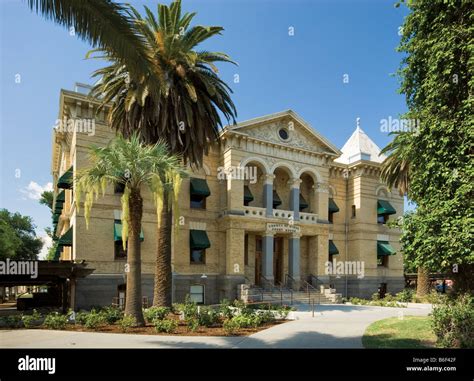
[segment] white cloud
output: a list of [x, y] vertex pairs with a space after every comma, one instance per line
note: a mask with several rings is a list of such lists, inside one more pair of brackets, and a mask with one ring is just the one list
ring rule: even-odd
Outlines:
[[43, 260], [46, 259], [46, 256], [50, 247], [51, 247], [53, 243], [52, 238], [45, 234], [39, 236], [43, 242], [44, 243], [42, 248], [39, 254], [39, 260]]
[[43, 186], [42, 186], [37, 183], [31, 180], [27, 187], [20, 189], [20, 193], [21, 192], [27, 196], [27, 198], [35, 200], [39, 200], [41, 198], [41, 194], [45, 191], [52, 191], [53, 187], [51, 182], [49, 182]]

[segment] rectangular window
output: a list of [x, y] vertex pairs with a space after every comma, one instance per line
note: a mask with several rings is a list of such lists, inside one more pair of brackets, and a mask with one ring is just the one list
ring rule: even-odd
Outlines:
[[202, 285], [193, 285], [191, 286], [190, 287], [190, 300], [198, 304], [204, 304], [204, 286]]
[[388, 260], [389, 256], [385, 255], [378, 255], [377, 258], [377, 266], [382, 267], [388, 267]]
[[351, 218], [355, 218], [356, 216], [356, 206], [354, 205], [352, 205], [351, 210]]
[[377, 218], [377, 223], [380, 224], [385, 224], [387, 223], [389, 219], [389, 215], [383, 214], [385, 215], [378, 215]]
[[190, 263], [193, 264], [205, 264], [205, 249], [190, 249]]
[[114, 247], [114, 251], [115, 259], [126, 259], [127, 257], [127, 250], [123, 248], [123, 245], [122, 240], [118, 240], [114, 242], [115, 246]]
[[248, 260], [248, 251], [249, 239], [248, 234], [245, 235], [244, 244], [244, 265], [246, 265], [247, 266], [249, 261]]
[[206, 209], [206, 197], [195, 195], [191, 195], [190, 200], [190, 207], [194, 209]]

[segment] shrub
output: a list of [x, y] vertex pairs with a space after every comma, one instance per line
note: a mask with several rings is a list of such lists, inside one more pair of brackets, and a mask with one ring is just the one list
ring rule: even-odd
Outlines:
[[169, 314], [170, 310], [169, 308], [165, 307], [151, 307], [143, 310], [144, 316], [147, 321], [151, 323], [155, 320], [162, 320]]
[[121, 328], [122, 332], [127, 332], [133, 327], [136, 325], [136, 319], [133, 317], [129, 315], [124, 315], [120, 321], [119, 319], [119, 324]]
[[474, 348], [474, 298], [469, 294], [459, 296], [457, 299], [451, 300], [446, 299], [440, 304], [434, 305], [432, 314], [433, 318], [432, 322], [433, 330], [437, 337], [438, 345], [450, 348], [456, 347], [465, 348]]
[[88, 312], [84, 311], [80, 311], [75, 314], [75, 324], [85, 325], [87, 317], [89, 314]]
[[104, 317], [108, 324], [113, 324], [122, 319], [123, 317], [123, 312], [117, 307], [109, 306], [102, 309], [101, 313]]
[[198, 317], [194, 317], [194, 316], [192, 317], [188, 317], [186, 320], [187, 327], [189, 331], [194, 332], [198, 330], [199, 326], [199, 321]]
[[372, 302], [373, 301], [380, 300], [380, 296], [378, 292], [374, 293], [373, 293], [371, 297]]
[[390, 293], [386, 293], [383, 299], [380, 299], [386, 302], [391, 302], [396, 300], [394, 296], [393, 297]]
[[210, 308], [202, 307], [200, 310], [198, 317], [198, 324], [201, 326], [210, 327], [218, 323], [220, 319], [219, 312], [215, 310]]
[[234, 307], [236, 307], [239, 311], [240, 314], [245, 315], [251, 315], [255, 314], [255, 310], [249, 305], [245, 304], [244, 302], [239, 300], [235, 300], [234, 303]]
[[407, 288], [404, 289], [395, 295], [397, 301], [398, 300], [400, 302], [405, 302], [403, 303], [411, 302], [413, 299], [415, 293], [413, 289]]
[[178, 322], [176, 320], [172, 319], [155, 319], [153, 323], [155, 327], [156, 332], [173, 333], [175, 332], [178, 326]]
[[48, 329], [54, 329], [63, 330], [66, 326], [68, 322], [68, 317], [65, 315], [59, 314], [58, 312], [54, 312], [54, 313], [49, 314], [45, 317], [44, 324]]
[[423, 301], [432, 304], [442, 304], [446, 302], [447, 298], [447, 294], [442, 294], [432, 290], [431, 292], [427, 294], [424, 298], [422, 298]]
[[95, 330], [102, 326], [107, 324], [107, 321], [105, 315], [101, 313], [94, 310], [92, 310], [87, 316], [85, 320], [84, 326], [89, 329], [93, 329]]
[[2, 317], [0, 318], [1, 324], [2, 325], [9, 328], [17, 328], [21, 326], [22, 322], [22, 317], [19, 315], [9, 315], [11, 316]]
[[186, 321], [189, 318], [198, 318], [198, 308], [196, 303], [189, 298], [188, 294], [185, 299], [185, 303], [182, 306], [181, 312], [182, 312]]
[[237, 333], [240, 327], [239, 326], [238, 322], [235, 321], [233, 317], [232, 319], [228, 319], [224, 321], [223, 326], [224, 331], [229, 335], [233, 335]]
[[173, 303], [171, 309], [174, 314], [181, 314], [184, 309], [184, 304], [182, 303]]
[[289, 306], [281, 306], [281, 307], [277, 309], [277, 314], [279, 318], [285, 320], [288, 316], [289, 313], [291, 309]]
[[256, 328], [263, 323], [263, 320], [261, 316], [256, 314], [254, 315], [239, 315], [232, 318], [232, 319], [238, 328]]
[[35, 325], [34, 323], [41, 319], [41, 316], [36, 309], [34, 309], [32, 314], [30, 315], [23, 315], [22, 317], [22, 321], [25, 327], [26, 328], [30, 328]]
[[266, 311], [259, 311], [259, 313], [258, 315], [261, 319], [261, 324], [272, 322], [275, 320], [275, 316], [273, 312], [269, 310], [264, 310]]
[[225, 299], [223, 299], [220, 304], [219, 311], [219, 312], [224, 318], [231, 319], [234, 315], [234, 313], [231, 307], [231, 304], [229, 300]]

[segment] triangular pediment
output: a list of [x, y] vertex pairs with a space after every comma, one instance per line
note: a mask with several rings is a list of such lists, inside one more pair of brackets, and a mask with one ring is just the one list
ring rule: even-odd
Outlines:
[[291, 110], [282, 112], [268, 115], [239, 123], [229, 128], [231, 130], [250, 137], [269, 142], [307, 151], [322, 153], [339, 156], [341, 151], [321, 135], [295, 113]]

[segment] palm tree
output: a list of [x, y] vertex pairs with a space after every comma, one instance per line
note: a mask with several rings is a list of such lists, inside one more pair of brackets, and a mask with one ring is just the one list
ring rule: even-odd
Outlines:
[[[381, 174], [382, 179], [390, 189], [395, 188], [399, 190], [400, 195], [409, 195], [410, 175], [410, 156], [413, 152], [410, 145], [410, 140], [414, 135], [409, 132], [397, 132], [393, 140], [380, 152], [390, 154], [383, 163]], [[417, 296], [422, 297], [428, 294], [430, 285], [429, 274], [429, 270], [420, 266], [417, 270]]]
[[[173, 1], [170, 6], [158, 5], [157, 18], [149, 8], [145, 7], [146, 18], [142, 17], [137, 10], [131, 7], [130, 12], [136, 30], [144, 44], [151, 62], [149, 70], [141, 75], [134, 75], [112, 51], [100, 49], [101, 57], [111, 61], [110, 65], [96, 71], [93, 75], [100, 78], [91, 95], [102, 99], [104, 105], [110, 103], [109, 123], [114, 129], [122, 133], [127, 137], [137, 132], [144, 143], [153, 143], [160, 139], [165, 139], [172, 153], [180, 154], [185, 162], [197, 167], [202, 165], [203, 156], [208, 153], [211, 143], [217, 141], [222, 122], [219, 112], [229, 121], [235, 122], [236, 110], [230, 96], [231, 90], [225, 82], [219, 78], [215, 62], [233, 62], [228, 55], [218, 52], [202, 51], [196, 50], [197, 45], [213, 36], [220, 34], [224, 28], [216, 26], [189, 26], [196, 13], [181, 14], [181, 0]], [[172, 212], [170, 207], [164, 207], [162, 215], [162, 227], [158, 232], [158, 242], [155, 279], [154, 305], [170, 306], [171, 302], [171, 250]], [[170, 193], [165, 191], [164, 204], [169, 206]]]
[[387, 159], [383, 162], [381, 174], [381, 179], [391, 188], [397, 188], [401, 196], [408, 195], [409, 187], [409, 176], [410, 162], [409, 155], [411, 152], [409, 146], [409, 139], [410, 137], [408, 132], [400, 132], [395, 135], [393, 140], [380, 152], [384, 154], [389, 153]]
[[41, 196], [39, 202], [41, 205], [45, 205], [49, 207], [52, 211], [53, 207], [53, 200], [54, 198], [53, 191], [43, 191], [41, 194]]
[[127, 65], [128, 70], [139, 73], [145, 73], [150, 67], [144, 47], [132, 24], [126, 7], [108, 0], [26, 0], [29, 8], [60, 25], [70, 28], [74, 28], [74, 33], [95, 47], [99, 47], [112, 52], [119, 61]]
[[[127, 280], [125, 314], [134, 317], [138, 326], [144, 325], [141, 303], [141, 258], [140, 237], [143, 206], [142, 190], [145, 186], [150, 190], [154, 198], [157, 209], [158, 225], [163, 205], [163, 189], [169, 183], [173, 185], [173, 189], [179, 190], [181, 178], [186, 173], [180, 163], [181, 159], [177, 156], [168, 154], [167, 146], [164, 142], [160, 141], [153, 145], [143, 145], [136, 134], [126, 139], [121, 136], [116, 137], [105, 147], [92, 147], [90, 153], [91, 167], [79, 173], [76, 182], [76, 204], [79, 210], [82, 195], [85, 195], [84, 208], [87, 228], [88, 227], [91, 209], [94, 202], [100, 194], [104, 195], [107, 185], [114, 185], [120, 183], [124, 185], [124, 193], [121, 199], [122, 209], [122, 238], [125, 250], [127, 244]], [[165, 184], [162, 179], [167, 179]]]

